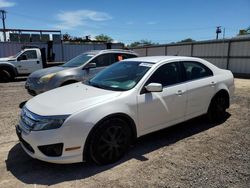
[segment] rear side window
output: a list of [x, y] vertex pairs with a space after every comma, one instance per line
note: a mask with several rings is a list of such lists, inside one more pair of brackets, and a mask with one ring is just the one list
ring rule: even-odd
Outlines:
[[178, 63], [169, 63], [164, 65], [163, 65], [157, 69], [149, 79], [146, 84], [146, 85], [150, 83], [161, 83], [163, 87], [179, 83], [181, 82], [180, 73]]
[[184, 69], [184, 70], [186, 74], [186, 78], [187, 82], [189, 80], [193, 80], [202, 78], [210, 76], [214, 75], [213, 74], [213, 73], [209, 68], [202, 64], [198, 62], [193, 62], [189, 61], [191, 62], [182, 62]]
[[114, 53], [115, 61], [115, 62], [120, 61], [125, 59], [137, 57], [136, 55], [131, 54], [117, 53], [115, 55]]

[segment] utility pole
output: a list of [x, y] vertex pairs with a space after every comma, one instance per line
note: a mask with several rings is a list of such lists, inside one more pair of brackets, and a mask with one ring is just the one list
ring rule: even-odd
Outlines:
[[5, 10], [0, 10], [1, 16], [3, 27], [3, 32], [4, 42], [6, 42], [6, 37], [5, 26], [6, 12]]
[[218, 37], [219, 33], [223, 32], [221, 30], [221, 26], [217, 26], [216, 31], [216, 40], [218, 40]]

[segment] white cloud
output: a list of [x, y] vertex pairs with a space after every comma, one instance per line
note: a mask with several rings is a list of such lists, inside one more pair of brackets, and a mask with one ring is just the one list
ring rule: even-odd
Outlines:
[[113, 18], [108, 14], [104, 12], [100, 12], [91, 10], [79, 10], [75, 11], [62, 11], [56, 15], [56, 17], [59, 22], [59, 23], [54, 26], [59, 29], [63, 29], [67, 30], [74, 29], [77, 27], [82, 26], [88, 24], [88, 22], [92, 21], [95, 22], [99, 22], [109, 20]]
[[145, 23], [149, 25], [153, 25], [157, 24], [157, 22], [151, 21], [149, 22]]
[[125, 23], [128, 25], [133, 25], [135, 23], [133, 21], [129, 21]]
[[0, 0], [0, 8], [5, 8], [15, 6], [16, 4], [17, 3], [6, 0]]

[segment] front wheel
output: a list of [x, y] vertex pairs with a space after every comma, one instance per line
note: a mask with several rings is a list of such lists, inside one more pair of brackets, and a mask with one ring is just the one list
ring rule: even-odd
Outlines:
[[6, 70], [0, 70], [0, 81], [3, 82], [8, 82], [12, 80], [13, 80], [13, 79], [10, 73]]
[[95, 163], [104, 165], [105, 164], [113, 163], [117, 161], [122, 158], [128, 149], [131, 143], [132, 138], [131, 140], [132, 135], [131, 130], [128, 125], [125, 121], [119, 118], [115, 118], [113, 119], [107, 120], [102, 123], [97, 129], [94, 133], [91, 140], [89, 150], [91, 159], [95, 162]]
[[218, 95], [214, 97], [211, 102], [207, 113], [208, 120], [211, 122], [218, 122], [222, 120], [225, 116], [226, 114], [227, 102], [227, 98], [223, 95]]

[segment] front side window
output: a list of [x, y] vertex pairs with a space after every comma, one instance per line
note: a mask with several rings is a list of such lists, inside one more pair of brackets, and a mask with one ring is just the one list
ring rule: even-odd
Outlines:
[[37, 55], [36, 50], [28, 50], [30, 51], [26, 51], [20, 56], [26, 56], [26, 58], [27, 60], [32, 59], [37, 59]]
[[100, 72], [93, 78], [89, 81], [89, 85], [93, 85], [92, 86], [110, 90], [121, 91], [125, 91], [130, 89], [134, 87], [141, 79], [151, 67], [154, 64], [150, 63], [139, 62], [129, 61], [125, 61], [121, 62], [118, 62], [114, 64]]
[[150, 83], [158, 83], [162, 84], [163, 87], [175, 84], [181, 82], [179, 69], [178, 64], [179, 63], [168, 63], [164, 65], [163, 65], [155, 71], [151, 77], [149, 79], [146, 84], [146, 85]]
[[112, 60], [111, 57], [112, 59], [112, 54], [104, 54], [100, 55], [92, 60], [91, 63], [96, 63], [96, 67], [102, 67], [107, 66], [111, 64], [112, 64]]
[[202, 64], [197, 62], [193, 62], [192, 61], [188, 62], [182, 62], [185, 70], [186, 75], [186, 79], [187, 81], [190, 80], [199, 79], [205, 77], [212, 76], [213, 74], [213, 73], [209, 68]]
[[94, 55], [86, 53], [82, 54], [81, 54], [70, 60], [61, 66], [64, 67], [77, 67], [83, 65], [85, 63], [94, 56]]

